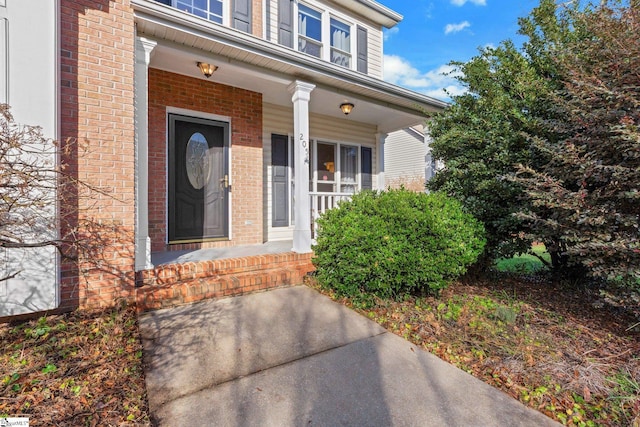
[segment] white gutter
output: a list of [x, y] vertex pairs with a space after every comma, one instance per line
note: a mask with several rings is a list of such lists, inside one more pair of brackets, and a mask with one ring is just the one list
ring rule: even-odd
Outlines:
[[[295, 50], [201, 18], [151, 0], [131, 0], [131, 5], [134, 10], [136, 18], [159, 24], [176, 28], [182, 31], [268, 58], [290, 65], [306, 69], [313, 73], [331, 78], [341, 80], [346, 83], [375, 90], [387, 95], [405, 99], [419, 105], [440, 109], [445, 108], [448, 104], [444, 102], [358, 72], [350, 70], [320, 59], [305, 55]], [[357, 0], [370, 2], [372, 0]]]
[[356, 0], [356, 2], [361, 4], [367, 7], [384, 16], [387, 20], [383, 24], [386, 28], [390, 28], [402, 21], [403, 17], [402, 15], [381, 4], [376, 1], [372, 0]]

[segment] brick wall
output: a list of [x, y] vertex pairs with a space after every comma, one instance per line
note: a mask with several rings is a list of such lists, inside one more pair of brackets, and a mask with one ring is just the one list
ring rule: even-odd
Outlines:
[[85, 186], [67, 186], [61, 204], [62, 234], [74, 229], [86, 246], [76, 261], [64, 261], [61, 267], [61, 309], [85, 308], [112, 304], [119, 297], [132, 298], [134, 294], [134, 30], [133, 14], [128, 0], [60, 0], [61, 32], [61, 141], [67, 141], [70, 152], [62, 159], [69, 173], [94, 189], [89, 191]]
[[[262, 156], [262, 94], [216, 83], [209, 80], [190, 77], [150, 68], [149, 73], [149, 232], [152, 243], [152, 251], [251, 244], [263, 243], [262, 210], [263, 161]], [[231, 199], [232, 207], [231, 216], [232, 240], [228, 241], [166, 246], [167, 236], [167, 106], [230, 117], [231, 121], [231, 170], [232, 188]]]

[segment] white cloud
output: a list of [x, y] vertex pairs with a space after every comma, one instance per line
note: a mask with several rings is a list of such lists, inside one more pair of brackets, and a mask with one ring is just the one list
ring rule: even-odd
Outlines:
[[464, 29], [469, 27], [472, 25], [467, 21], [463, 21], [463, 22], [456, 24], [447, 24], [445, 27], [444, 32], [445, 34], [456, 33], [463, 30]]
[[[442, 65], [426, 72], [423, 72], [414, 67], [408, 60], [396, 55], [384, 55], [384, 80], [391, 83], [408, 88], [432, 97], [444, 100], [448, 100], [450, 96], [462, 95], [467, 90], [455, 79], [456, 73], [451, 65]], [[445, 93], [445, 88], [449, 93]]]
[[486, 6], [486, 0], [451, 0], [451, 4], [455, 5], [456, 6], [462, 6], [469, 1], [474, 4], [480, 6]]
[[383, 37], [384, 41], [386, 41], [392, 36], [398, 33], [399, 32], [399, 28], [400, 27], [396, 26], [384, 31], [383, 33]]

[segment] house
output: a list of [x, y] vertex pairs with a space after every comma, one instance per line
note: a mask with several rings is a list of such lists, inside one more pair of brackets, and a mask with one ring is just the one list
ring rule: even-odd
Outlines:
[[424, 191], [426, 182], [435, 174], [435, 163], [431, 157], [429, 144], [431, 140], [427, 130], [423, 124], [419, 124], [392, 132], [387, 135], [384, 146], [385, 154], [385, 187], [396, 188], [402, 187], [416, 191]]
[[[403, 17], [375, 0], [47, 0], [0, 0], [0, 94], [12, 107], [18, 122], [42, 125], [47, 135], [60, 141], [81, 141], [88, 149], [63, 158], [80, 180], [108, 190], [76, 205], [58, 207], [75, 213], [80, 236], [100, 238], [99, 264], [85, 258], [73, 263], [48, 251], [25, 254], [5, 249], [6, 260], [37, 260], [0, 289], [1, 316], [57, 308], [61, 310], [109, 305], [119, 298], [144, 300], [154, 307], [176, 298], [181, 302], [261, 288], [267, 279], [232, 279], [223, 289], [210, 289], [206, 277], [220, 277], [226, 268], [244, 276], [262, 268], [269, 271], [269, 286], [299, 280], [283, 270], [309, 268], [314, 216], [361, 189], [385, 187], [385, 139], [389, 133], [422, 124], [425, 111], [439, 111], [445, 103], [382, 81], [383, 29], [397, 25]], [[154, 265], [152, 254], [254, 245], [277, 241], [292, 242], [286, 253], [229, 262], [223, 260]], [[83, 225], [86, 217], [98, 224], [112, 224], [117, 232], [97, 232]], [[38, 266], [41, 275], [28, 273]]]
[[435, 159], [431, 152], [431, 144], [432, 140], [425, 122], [417, 125], [405, 128], [389, 133], [386, 138], [384, 146], [385, 156], [384, 174], [385, 178], [385, 188], [398, 188], [402, 186], [413, 191], [425, 191], [425, 185], [444, 165], [443, 161]]

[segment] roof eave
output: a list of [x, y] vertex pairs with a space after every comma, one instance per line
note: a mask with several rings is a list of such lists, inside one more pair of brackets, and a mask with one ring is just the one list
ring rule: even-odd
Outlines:
[[368, 18], [378, 23], [386, 28], [390, 28], [402, 21], [403, 17], [402, 15], [373, 0], [354, 0], [358, 3], [364, 6], [368, 9], [369, 13], [364, 13]]
[[402, 98], [415, 103], [418, 109], [436, 111], [446, 108], [447, 103], [384, 81], [356, 71], [346, 69], [326, 61], [314, 58], [283, 46], [225, 26], [209, 22], [203, 23], [201, 18], [189, 15], [181, 11], [166, 6], [151, 0], [131, 0], [131, 4], [138, 19], [143, 19], [144, 15], [161, 19], [174, 26], [211, 37], [215, 37], [216, 41], [265, 57], [303, 68], [308, 72], [341, 80], [346, 83], [369, 88], [382, 92], [390, 96]]

